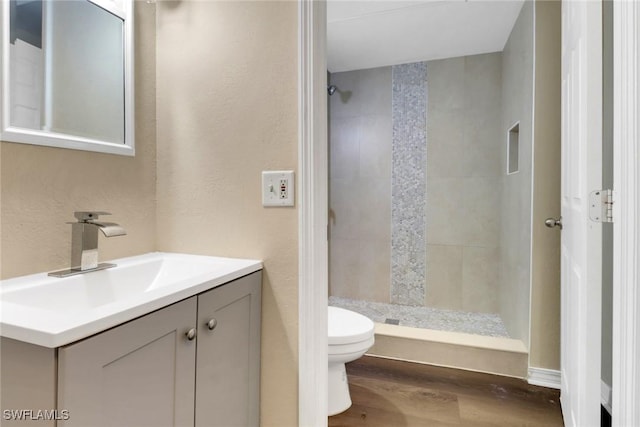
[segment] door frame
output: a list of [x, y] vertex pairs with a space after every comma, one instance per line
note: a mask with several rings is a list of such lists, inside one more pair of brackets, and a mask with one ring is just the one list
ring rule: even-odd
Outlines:
[[328, 333], [327, 316], [328, 294], [328, 173], [327, 108], [326, 25], [326, 0], [298, 0], [298, 115], [299, 131], [298, 154], [298, 218], [299, 222], [298, 241], [299, 294], [298, 355], [299, 360], [298, 375], [298, 425], [307, 427], [327, 427], [328, 397]]
[[614, 426], [640, 425], [640, 408], [637, 404], [640, 399], [640, 291], [640, 200], [640, 150], [637, 145], [640, 141], [640, 66], [638, 59], [640, 52], [640, 6], [637, 2], [614, 1], [613, 6], [613, 68], [614, 88], [613, 92], [614, 114], [614, 259], [613, 296], [613, 336], [612, 421]]

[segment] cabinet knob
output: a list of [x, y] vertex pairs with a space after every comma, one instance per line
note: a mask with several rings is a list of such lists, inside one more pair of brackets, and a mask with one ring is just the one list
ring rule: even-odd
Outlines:
[[209, 330], [214, 330], [217, 325], [217, 320], [214, 318], [213, 318], [207, 322], [207, 326]]
[[185, 333], [186, 336], [189, 341], [193, 341], [196, 336], [196, 330], [195, 328], [191, 328], [190, 330]]

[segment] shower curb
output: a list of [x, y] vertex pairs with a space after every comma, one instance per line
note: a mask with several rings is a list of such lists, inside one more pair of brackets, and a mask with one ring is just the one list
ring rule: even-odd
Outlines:
[[460, 333], [421, 329], [375, 323], [375, 344], [367, 354], [380, 357], [481, 372], [526, 379], [528, 375], [528, 352], [522, 341], [508, 338], [489, 337]]

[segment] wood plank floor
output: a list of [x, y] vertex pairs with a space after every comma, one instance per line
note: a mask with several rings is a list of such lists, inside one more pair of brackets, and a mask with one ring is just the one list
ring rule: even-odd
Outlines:
[[563, 426], [558, 390], [528, 385], [524, 380], [413, 363], [366, 356], [347, 365], [347, 370], [353, 404], [351, 408], [341, 414], [329, 418], [329, 427], [354, 426], [386, 427], [419, 426]]

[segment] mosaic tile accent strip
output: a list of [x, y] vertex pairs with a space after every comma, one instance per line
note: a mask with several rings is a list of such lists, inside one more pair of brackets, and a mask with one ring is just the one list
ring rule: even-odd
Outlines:
[[426, 151], [427, 67], [425, 61], [417, 63], [397, 65], [392, 67], [392, 122], [393, 126], [392, 149], [392, 216], [391, 288], [390, 293], [391, 303], [419, 306], [424, 305], [426, 289]]
[[475, 313], [433, 308], [363, 301], [331, 296], [329, 300], [329, 305], [346, 309], [360, 313], [379, 323], [388, 323], [388, 319], [399, 320], [399, 325], [404, 326], [453, 332], [458, 332], [488, 336], [509, 338], [509, 335], [500, 316], [492, 313]]

